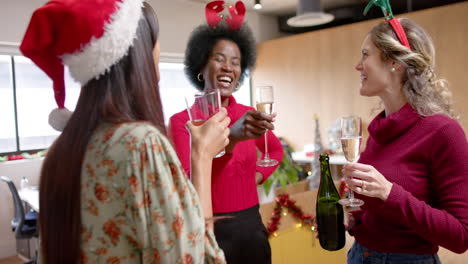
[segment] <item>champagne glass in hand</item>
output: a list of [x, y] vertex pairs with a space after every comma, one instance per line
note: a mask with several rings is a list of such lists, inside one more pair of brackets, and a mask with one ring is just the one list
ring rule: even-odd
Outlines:
[[[343, 152], [345, 157], [348, 162], [352, 163], [356, 162], [359, 158], [360, 150], [360, 146], [362, 138], [362, 122], [360, 117], [354, 116], [341, 117], [341, 141]], [[363, 205], [364, 201], [354, 198], [354, 194], [352, 190], [349, 190], [349, 197], [340, 200], [339, 203], [345, 206], [356, 207]]]
[[[273, 93], [273, 86], [261, 86], [256, 89], [257, 94], [256, 99], [256, 103], [257, 111], [265, 113], [271, 115], [273, 111], [273, 104], [274, 100]], [[257, 166], [267, 167], [274, 166], [278, 164], [278, 160], [270, 159], [268, 149], [267, 131], [265, 134], [265, 154], [263, 159], [257, 161]]]
[[[221, 102], [219, 90], [215, 89], [196, 93], [185, 97], [185, 102], [186, 100], [188, 114], [190, 119], [194, 125], [199, 126], [203, 124], [210, 118], [217, 113], [218, 113], [221, 107]], [[223, 149], [214, 158], [222, 157], [225, 153], [225, 149]]]

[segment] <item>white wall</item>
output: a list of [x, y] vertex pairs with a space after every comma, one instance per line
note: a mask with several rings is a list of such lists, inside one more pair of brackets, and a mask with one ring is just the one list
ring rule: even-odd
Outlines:
[[47, 1], [45, 0], [0, 0], [0, 41], [9, 42], [14, 42], [18, 43], [21, 41], [33, 10], [39, 7]]
[[[199, 24], [206, 23], [205, 16], [205, 4], [191, 0], [147, 0], [155, 10], [158, 15], [160, 26], [161, 53], [170, 53], [183, 54], [190, 32]], [[7, 42], [20, 43], [30, 19], [32, 12], [47, 1], [45, 0], [0, 0], [0, 42]], [[277, 21], [275, 17], [262, 15], [252, 11], [248, 11], [245, 19], [251, 27], [258, 42], [273, 39], [281, 36], [278, 30]], [[227, 0], [228, 3], [233, 3], [234, 1]]]

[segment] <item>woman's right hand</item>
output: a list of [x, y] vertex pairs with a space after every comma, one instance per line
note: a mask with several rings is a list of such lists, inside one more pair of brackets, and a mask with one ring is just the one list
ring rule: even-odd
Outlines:
[[228, 136], [230, 131], [228, 127], [231, 119], [227, 116], [227, 112], [225, 108], [221, 108], [219, 112], [213, 116], [202, 125], [200, 126], [196, 126], [190, 121], [185, 124], [191, 136], [191, 149], [192, 153], [196, 154], [201, 157], [206, 157], [211, 159], [219, 153], [229, 142]]

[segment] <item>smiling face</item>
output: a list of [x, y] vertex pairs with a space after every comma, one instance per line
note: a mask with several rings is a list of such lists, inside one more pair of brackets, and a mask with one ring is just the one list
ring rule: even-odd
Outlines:
[[206, 65], [202, 68], [201, 72], [205, 81], [204, 90], [211, 89], [219, 89], [221, 97], [227, 97], [231, 96], [234, 90], [239, 83], [239, 79], [241, 74], [241, 54], [237, 44], [229, 40], [218, 40], [214, 46], [210, 54]]
[[360, 94], [364, 96], [383, 96], [388, 89], [391, 82], [390, 77], [391, 79], [392, 69], [391, 71], [392, 66], [390, 62], [387, 62], [382, 59], [382, 52], [375, 46], [371, 40], [370, 36], [367, 36], [364, 41], [361, 48], [361, 58], [355, 68], [361, 75], [361, 83]]

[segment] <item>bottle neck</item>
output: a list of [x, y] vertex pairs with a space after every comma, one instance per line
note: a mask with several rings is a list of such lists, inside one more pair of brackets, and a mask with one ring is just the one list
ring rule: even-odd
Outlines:
[[319, 192], [322, 192], [326, 190], [327, 192], [331, 192], [338, 195], [333, 179], [331, 175], [330, 167], [328, 159], [325, 159], [320, 161], [321, 171], [320, 181]]
[[331, 175], [330, 169], [329, 162], [328, 160], [324, 160], [320, 162], [321, 170], [321, 178], [324, 180], [333, 182]]

